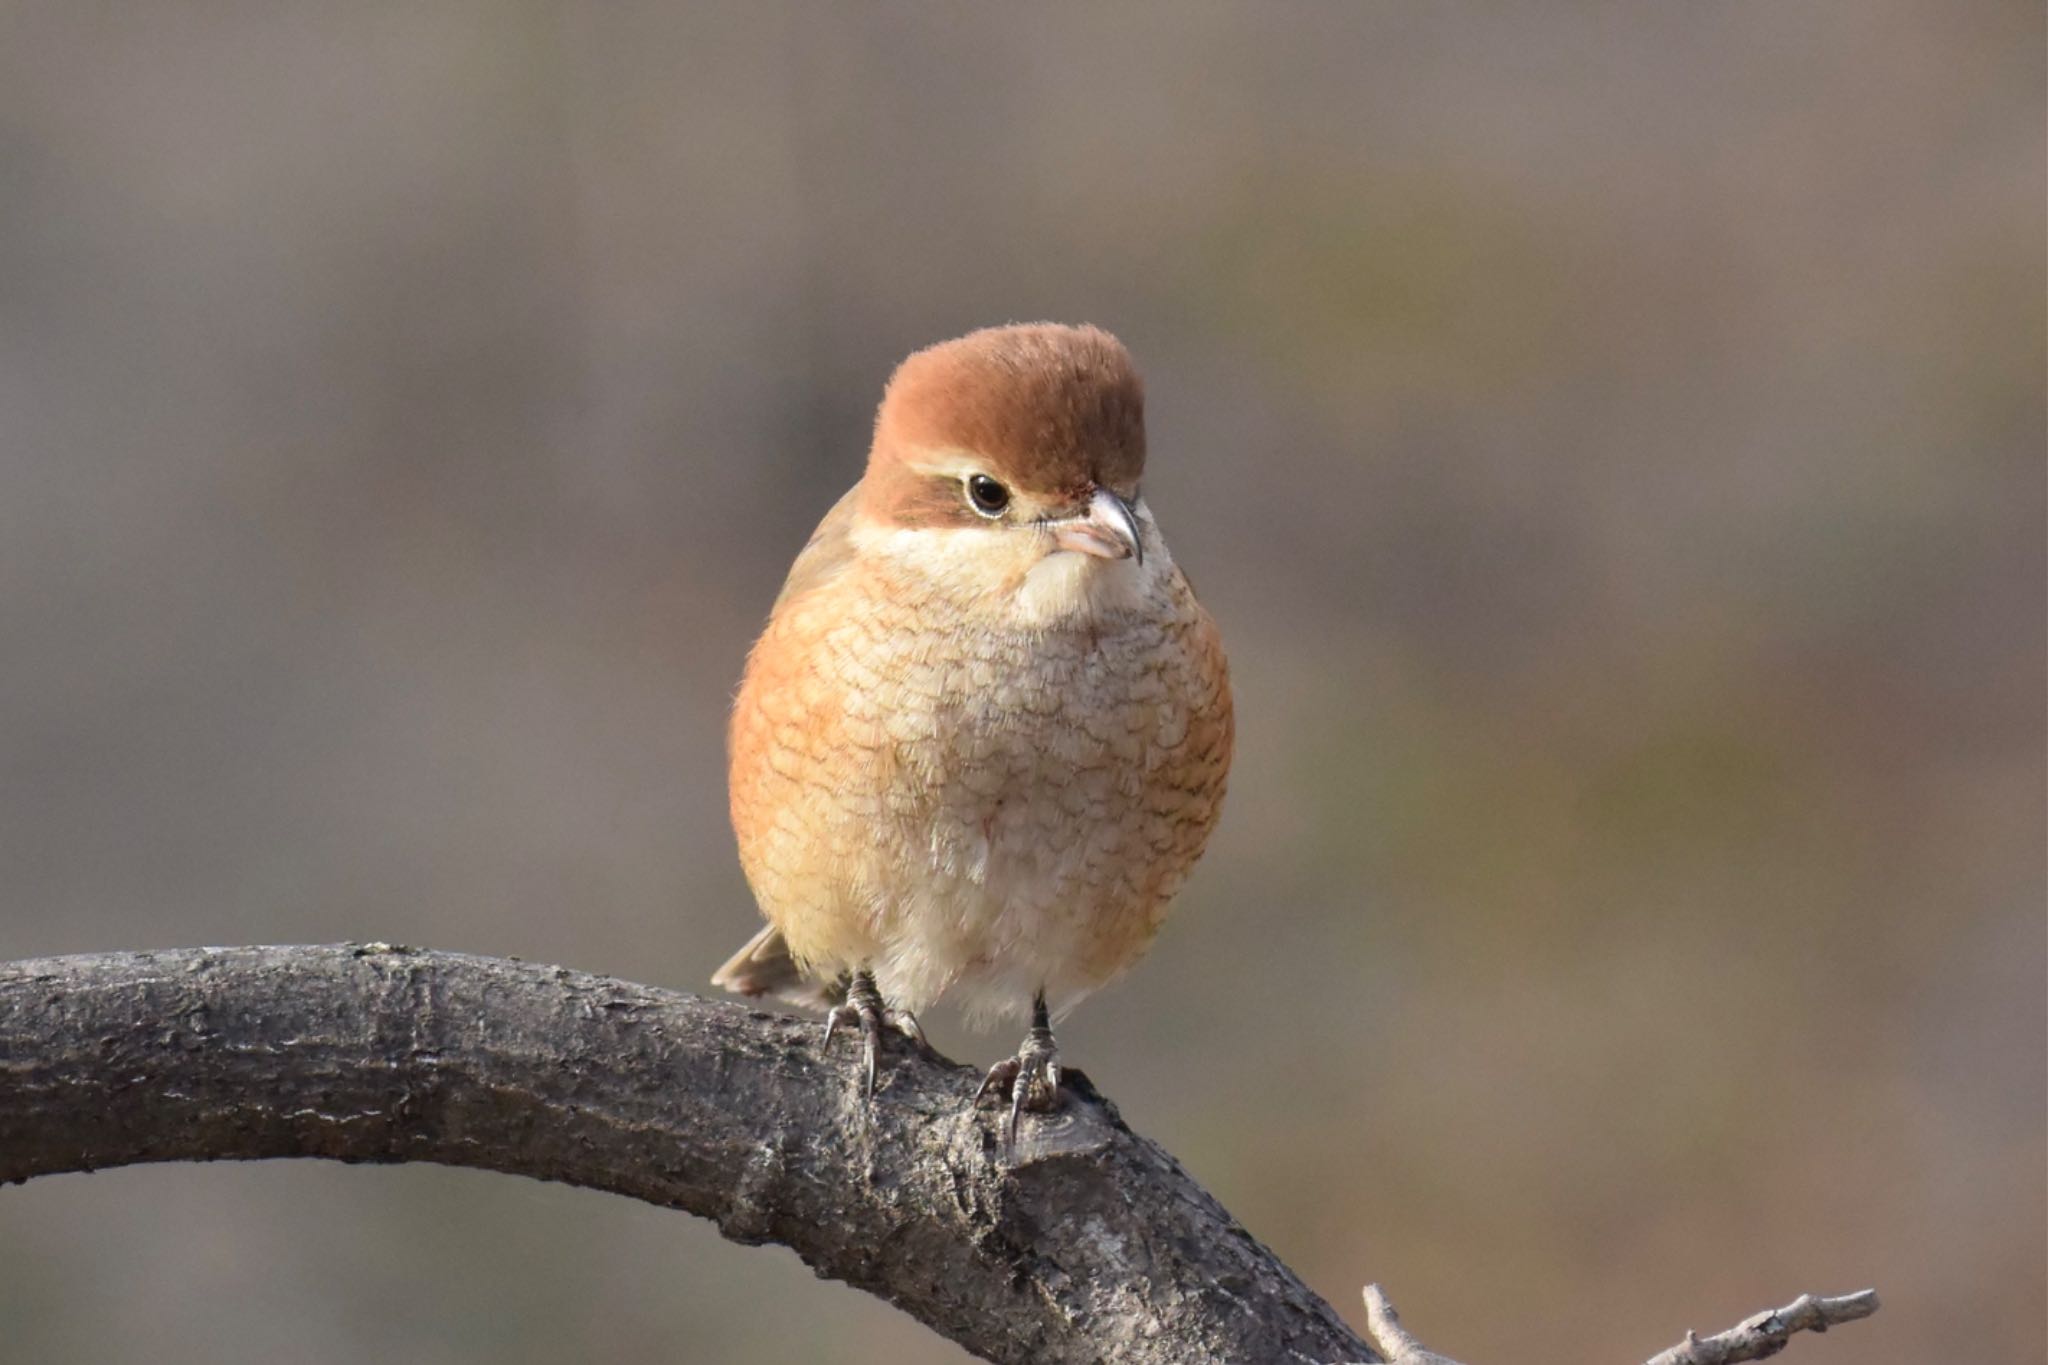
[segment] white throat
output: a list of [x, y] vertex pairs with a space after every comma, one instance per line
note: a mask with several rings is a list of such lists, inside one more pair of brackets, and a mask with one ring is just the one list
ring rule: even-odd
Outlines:
[[1017, 624], [1035, 628], [1091, 623], [1133, 611], [1146, 602], [1161, 583], [1161, 575], [1171, 569], [1171, 560], [1155, 534], [1150, 535], [1145, 559], [1109, 560], [1074, 551], [1058, 551], [1045, 556], [1030, 568], [1014, 597], [1013, 608]]
[[980, 612], [995, 614], [1005, 624], [1032, 630], [1091, 624], [1133, 612], [1166, 588], [1174, 571], [1173, 561], [1142, 499], [1133, 506], [1143, 545], [1143, 558], [1111, 560], [1067, 549], [1045, 553], [1046, 543], [1029, 527], [991, 526], [896, 528], [857, 518], [850, 533], [858, 551], [893, 562], [947, 596], [968, 602]]

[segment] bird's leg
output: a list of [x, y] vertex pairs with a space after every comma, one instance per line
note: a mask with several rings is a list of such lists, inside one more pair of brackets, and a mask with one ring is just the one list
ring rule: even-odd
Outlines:
[[864, 1041], [864, 1092], [870, 1100], [875, 1092], [882, 1026], [887, 1013], [872, 973], [863, 969], [852, 972], [843, 1002], [832, 1007], [827, 1015], [823, 1046], [828, 1050], [837, 1027], [843, 1022], [860, 1026]]
[[1017, 1054], [991, 1066], [977, 1095], [977, 1100], [992, 1094], [1009, 1097], [1010, 1105], [1005, 1131], [1005, 1145], [1014, 1148], [1020, 1113], [1027, 1108], [1040, 1113], [1056, 1108], [1059, 1101], [1060, 1066], [1043, 991], [1034, 996], [1031, 1028]]

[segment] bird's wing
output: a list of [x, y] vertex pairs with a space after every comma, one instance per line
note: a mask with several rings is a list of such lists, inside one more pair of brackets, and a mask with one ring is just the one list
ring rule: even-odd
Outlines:
[[[810, 978], [793, 956], [781, 930], [771, 922], [758, 933], [716, 972], [711, 980], [714, 985], [748, 997], [771, 996], [809, 1008], [827, 1008], [844, 996], [839, 981]], [[857, 485], [840, 498], [821, 521], [793, 563], [774, 604], [771, 618], [779, 616], [788, 604], [836, 579], [854, 559], [851, 530], [860, 491]], [[746, 827], [740, 797], [743, 787], [736, 759], [734, 821], [744, 844]], [[751, 680], [759, 658], [758, 649], [749, 662], [748, 673]], [[736, 721], [743, 711], [736, 707]]]
[[854, 556], [851, 529], [858, 501], [859, 486], [857, 485], [840, 498], [821, 521], [793, 563], [773, 608], [776, 613], [797, 597], [832, 580], [851, 562]]

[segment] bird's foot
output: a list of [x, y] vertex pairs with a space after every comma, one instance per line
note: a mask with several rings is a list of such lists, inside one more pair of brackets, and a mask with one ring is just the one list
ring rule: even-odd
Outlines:
[[844, 1001], [832, 1007], [827, 1013], [823, 1045], [827, 1051], [840, 1024], [858, 1026], [863, 1037], [864, 1095], [871, 1100], [875, 1092], [882, 1030], [885, 1020], [903, 1028], [903, 1021], [908, 1020], [912, 1036], [922, 1043], [923, 1036], [913, 1017], [898, 1012], [893, 1020], [884, 1005], [872, 975], [866, 972], [855, 972], [849, 983]]
[[1049, 1025], [1040, 1022], [1034, 1024], [1016, 1055], [997, 1063], [989, 1069], [977, 1094], [977, 1102], [992, 1095], [1010, 1100], [1004, 1131], [1005, 1148], [1014, 1149], [1020, 1116], [1023, 1111], [1049, 1112], [1060, 1105], [1060, 1068], [1057, 1049]]

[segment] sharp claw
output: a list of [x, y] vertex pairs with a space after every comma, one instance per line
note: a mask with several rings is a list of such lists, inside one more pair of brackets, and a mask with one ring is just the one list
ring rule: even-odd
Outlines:
[[1021, 1073], [1015, 1080], [1012, 1086], [1011, 1101], [1005, 1131], [1005, 1148], [1013, 1151], [1016, 1145], [1016, 1138], [1025, 1097], [1030, 1088], [1029, 1079]]
[[992, 1094], [1005, 1097], [1009, 1102], [1003, 1125], [1005, 1152], [1014, 1152], [1022, 1112], [1027, 1108], [1037, 1111], [1054, 1108], [1058, 1105], [1061, 1076], [1056, 1047], [1048, 1025], [1036, 1022], [1017, 1054], [991, 1067], [977, 1093], [977, 1102]]
[[841, 1022], [858, 1021], [863, 1039], [863, 1061], [862, 1080], [864, 1096], [871, 1101], [877, 1089], [882, 1025], [886, 1013], [872, 979], [864, 973], [856, 973], [851, 981], [845, 1000], [828, 1010], [823, 1045], [828, 1048]]
[[890, 1021], [899, 1031], [922, 1047], [929, 1047], [925, 1033], [915, 1015], [909, 1011], [891, 1010], [885, 1012]]
[[976, 1096], [977, 1102], [990, 1096], [1007, 1094], [1017, 1075], [1019, 1064], [1015, 1057], [997, 1063], [988, 1070]]

